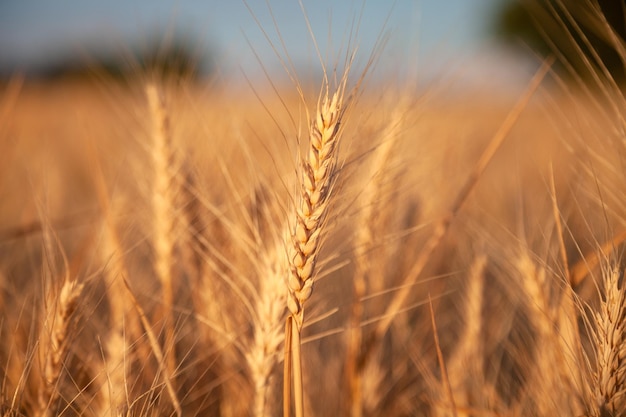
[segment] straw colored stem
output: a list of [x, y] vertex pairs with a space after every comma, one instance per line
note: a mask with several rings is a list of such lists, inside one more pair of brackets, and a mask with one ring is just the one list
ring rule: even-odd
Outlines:
[[[291, 318], [291, 333], [292, 337], [291, 346], [292, 371], [294, 376], [294, 394], [297, 417], [303, 416], [303, 395], [300, 354], [300, 335], [304, 320], [304, 304], [311, 297], [324, 224], [329, 211], [330, 199], [336, 179], [337, 151], [340, 134], [341, 119], [344, 113], [343, 102], [345, 78], [339, 89], [329, 98], [327, 91], [323, 98], [310, 129], [308, 155], [301, 163], [300, 196], [295, 212], [295, 226], [292, 233], [291, 244], [288, 250], [291, 273], [288, 278], [288, 292], [287, 305]], [[285, 378], [284, 384], [291, 383]]]
[[155, 84], [148, 84], [145, 89], [152, 121], [152, 155], [154, 174], [152, 194], [154, 246], [155, 258], [154, 262], [156, 274], [161, 284], [165, 338], [164, 350], [166, 361], [169, 371], [173, 377], [176, 366], [175, 339], [172, 314], [173, 296], [172, 267], [174, 263], [175, 237], [175, 196], [176, 190], [174, 178], [174, 156], [169, 119], [162, 92]]

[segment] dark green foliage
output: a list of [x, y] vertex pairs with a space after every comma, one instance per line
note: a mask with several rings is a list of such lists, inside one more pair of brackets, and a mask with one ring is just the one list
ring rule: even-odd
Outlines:
[[516, 0], [506, 2], [496, 15], [493, 30], [502, 39], [509, 43], [523, 46], [542, 55], [556, 54], [560, 62], [559, 68], [564, 74], [589, 78], [593, 72], [603, 72], [605, 67], [612, 77], [620, 81], [625, 81], [624, 62], [626, 55], [621, 50], [621, 44], [626, 36], [626, 28], [625, 17], [626, 9], [624, 0]]

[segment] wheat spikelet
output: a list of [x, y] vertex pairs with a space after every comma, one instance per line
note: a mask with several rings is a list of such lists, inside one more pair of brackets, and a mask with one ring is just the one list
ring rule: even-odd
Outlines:
[[192, 287], [201, 286], [201, 281], [206, 273], [206, 267], [203, 257], [206, 251], [204, 243], [206, 230], [204, 230], [206, 226], [203, 220], [203, 209], [197, 189], [197, 180], [194, 171], [188, 167], [192, 162], [188, 160], [180, 167], [184, 169], [184, 182], [181, 188], [181, 205], [183, 210], [182, 217], [184, 241], [181, 247], [181, 257], [185, 266], [185, 271], [190, 277]]
[[[559, 371], [556, 367], [558, 364], [556, 351], [553, 309], [550, 304], [550, 285], [548, 285], [546, 270], [536, 265], [526, 250], [522, 250], [516, 261], [516, 267], [521, 279], [522, 289], [526, 297], [525, 302], [530, 323], [536, 328], [535, 349], [537, 353], [536, 358], [536, 364], [531, 370], [531, 390], [536, 391], [535, 396], [540, 415], [547, 415], [555, 411], [559, 400], [559, 395], [549, 396], [545, 394], [551, 392], [558, 386], [557, 376]], [[550, 368], [550, 372], [544, 371]]]
[[604, 292], [599, 310], [594, 315], [595, 329], [593, 336], [596, 353], [596, 371], [594, 377], [594, 388], [596, 400], [594, 415], [599, 416], [609, 415], [614, 416], [624, 416], [626, 411], [626, 296], [618, 267], [603, 268]]
[[39, 347], [40, 355], [43, 364], [41, 387], [38, 392], [37, 404], [33, 415], [49, 417], [56, 415], [56, 404], [59, 397], [59, 380], [69, 348], [69, 337], [70, 325], [79, 303], [78, 299], [84, 285], [66, 278], [56, 298], [49, 300], [48, 305], [51, 306], [46, 313], [45, 321]]
[[[535, 352], [534, 365], [530, 370], [529, 375], [528, 392], [532, 394], [535, 404], [541, 415], [547, 415], [559, 412], [575, 415], [582, 411], [581, 388], [576, 382], [575, 372], [582, 364], [575, 361], [577, 346], [570, 346], [565, 343], [573, 337], [568, 323], [563, 323], [563, 327], [559, 327], [559, 321], [564, 319], [564, 313], [572, 314], [571, 310], [563, 310], [568, 306], [553, 302], [554, 285], [548, 278], [559, 279], [550, 275], [548, 269], [543, 265], [536, 264], [527, 252], [523, 251], [518, 257], [516, 266], [521, 279], [522, 287], [526, 297], [525, 303], [527, 310], [529, 321], [536, 330], [536, 336], [533, 344]], [[576, 320], [576, 315], [567, 317], [567, 320]], [[566, 292], [562, 297], [570, 297]]]
[[[129, 276], [125, 260], [125, 254], [115, 225], [113, 208], [101, 164], [96, 151], [95, 144], [91, 143], [90, 161], [94, 171], [93, 180], [99, 205], [103, 213], [101, 255], [104, 265], [103, 274], [110, 311], [110, 327], [108, 335], [103, 341], [103, 368], [98, 374], [100, 381], [102, 398], [95, 414], [103, 416], [109, 414], [115, 416], [128, 406], [129, 400], [126, 396], [126, 386], [130, 363], [128, 355], [130, 351], [129, 339], [138, 338], [142, 332], [136, 316], [131, 313], [130, 306], [126, 299], [123, 278]], [[145, 348], [138, 354], [144, 358], [149, 354], [149, 350]]]
[[280, 348], [284, 341], [283, 327], [286, 298], [283, 281], [286, 273], [286, 257], [282, 240], [267, 248], [267, 264], [259, 277], [258, 293], [255, 302], [254, 333], [252, 343], [245, 355], [250, 368], [254, 391], [254, 411], [253, 415], [259, 417], [275, 415], [272, 378], [279, 359]]
[[304, 318], [303, 304], [310, 298], [313, 288], [313, 280], [323, 225], [328, 213], [331, 192], [334, 185], [337, 159], [337, 146], [340, 135], [340, 124], [343, 114], [343, 97], [344, 91], [342, 87], [329, 98], [326, 93], [310, 130], [310, 145], [307, 158], [301, 163], [301, 176], [299, 204], [296, 209], [296, 223], [293, 231], [289, 256], [291, 268], [288, 284], [289, 293], [288, 306], [299, 331], [302, 327]]
[[[483, 324], [482, 314], [485, 271], [487, 264], [487, 259], [486, 255], [479, 255], [473, 262], [469, 272], [465, 300], [465, 326], [454, 354], [449, 361], [448, 371], [455, 397], [459, 402], [460, 407], [479, 406], [483, 399], [481, 389], [485, 382], [483, 377], [484, 355], [483, 351], [484, 345], [482, 338]], [[457, 414], [461, 417], [466, 417], [470, 414], [460, 409]]]
[[172, 378], [175, 374], [176, 363], [175, 338], [172, 311], [174, 292], [174, 287], [172, 271], [176, 241], [176, 203], [175, 160], [168, 115], [162, 91], [154, 84], [150, 83], [146, 87], [146, 94], [152, 122], [152, 160], [154, 173], [152, 194], [153, 226], [154, 268], [161, 285], [165, 334], [164, 354], [169, 372]]
[[563, 366], [559, 367], [563, 374], [561, 378], [568, 386], [569, 391], [577, 393], [582, 399], [575, 410], [576, 414], [581, 414], [585, 401], [586, 378], [584, 373], [587, 368], [583, 358], [582, 345], [578, 323], [579, 313], [583, 310], [577, 303], [577, 296], [572, 287], [571, 274], [564, 237], [562, 220], [557, 198], [554, 170], [551, 162], [550, 167], [550, 190], [553, 216], [556, 229], [556, 236], [564, 275], [562, 293], [557, 308], [557, 322], [559, 330], [558, 344], [563, 356]]
[[285, 375], [284, 412], [286, 416], [290, 411], [290, 399], [291, 375], [293, 371], [295, 408], [296, 416], [301, 417], [304, 413], [304, 407], [300, 358], [300, 335], [304, 319], [304, 304], [312, 295], [315, 270], [323, 229], [328, 213], [331, 194], [336, 181], [337, 151], [341, 131], [340, 126], [345, 110], [343, 103], [346, 81], [345, 77], [336, 92], [329, 98], [328, 87], [319, 101], [315, 119], [310, 126], [308, 155], [300, 164], [300, 193], [295, 212], [295, 223], [288, 252], [290, 269], [287, 284], [288, 289], [287, 306], [290, 313], [285, 329], [286, 353], [291, 359], [285, 358]]
[[[112, 259], [111, 268], [106, 268], [104, 273], [111, 314], [111, 329], [107, 337], [104, 341], [104, 368], [101, 374], [102, 381], [102, 397], [100, 415], [105, 415], [105, 410], [110, 410], [110, 413], [125, 408], [128, 401], [125, 388], [128, 371], [127, 355], [130, 350], [127, 339], [127, 334], [139, 335], [135, 328], [138, 324], [129, 313], [121, 287], [125, 269], [119, 251], [120, 247], [110, 228], [113, 226], [107, 223], [104, 238], [103, 251]], [[110, 245], [114, 247], [109, 249]]]

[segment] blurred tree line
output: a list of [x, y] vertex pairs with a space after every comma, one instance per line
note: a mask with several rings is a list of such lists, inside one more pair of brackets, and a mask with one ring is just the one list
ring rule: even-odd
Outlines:
[[[606, 70], [605, 75], [609, 74], [618, 81], [626, 82], [626, 0], [501, 0], [493, 20], [492, 29], [499, 38], [510, 44], [541, 55], [555, 54], [558, 60], [557, 68], [561, 69], [563, 74], [588, 78], [595, 72]], [[217, 57], [215, 48], [199, 44], [199, 38], [190, 33], [177, 32], [164, 35], [163, 31], [155, 30], [143, 45], [130, 46], [116, 53], [104, 53], [95, 46], [90, 52], [90, 56], [67, 55], [49, 63], [38, 70], [37, 77], [50, 79], [91, 77], [95, 73], [118, 79], [124, 79], [137, 74], [148, 72], [153, 74], [182, 76], [191, 79], [209, 75], [214, 71]], [[9, 68], [5, 75], [0, 68], [0, 79], [3, 75], [10, 76], [15, 68]]]
[[95, 76], [113, 80], [126, 80], [145, 74], [167, 77], [171, 76], [195, 79], [210, 75], [215, 69], [217, 51], [199, 40], [201, 39], [188, 32], [165, 32], [161, 30], [155, 30], [148, 35], [143, 37], [144, 41], [137, 41], [114, 48], [104, 40], [101, 44], [95, 43], [87, 44], [81, 53], [58, 46], [59, 53], [44, 64], [31, 68], [8, 67], [0, 69], [0, 78], [9, 78], [16, 73], [23, 72], [27, 76], [49, 81], [70, 79], [75, 80], [90, 79]]
[[494, 24], [496, 35], [509, 42], [524, 46], [541, 55], [554, 54], [558, 59], [558, 67], [565, 74], [589, 78], [593, 72], [599, 71], [623, 82], [626, 78], [626, 50], [624, 40], [626, 36], [626, 11], [625, 0], [515, 0], [506, 2], [496, 15]]
[[76, 56], [72, 59], [61, 60], [56, 64], [50, 64], [42, 75], [48, 78], [58, 78], [65, 77], [70, 78], [90, 77], [96, 72], [112, 78], [124, 79], [137, 74], [149, 73], [164, 76], [180, 76], [190, 79], [211, 73], [214, 66], [214, 57], [212, 51], [200, 47], [197, 39], [192, 36], [179, 33], [164, 37], [159, 31], [148, 37], [148, 41], [140, 45], [136, 44], [122, 49], [118, 52], [112, 53], [102, 53], [95, 49], [93, 57], [82, 57]]

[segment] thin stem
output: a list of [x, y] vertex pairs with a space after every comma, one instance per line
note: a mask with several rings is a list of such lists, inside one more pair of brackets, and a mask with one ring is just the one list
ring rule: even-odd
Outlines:
[[293, 320], [291, 316], [288, 316], [286, 320], [285, 329], [285, 347], [284, 352], [283, 395], [283, 417], [289, 417], [291, 410], [291, 392], [292, 354], [291, 349], [293, 326]]

